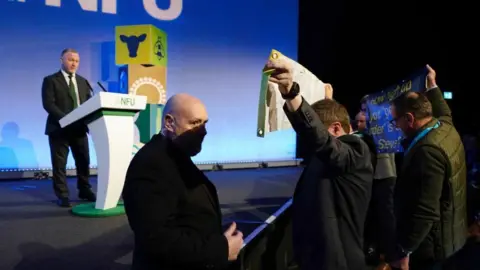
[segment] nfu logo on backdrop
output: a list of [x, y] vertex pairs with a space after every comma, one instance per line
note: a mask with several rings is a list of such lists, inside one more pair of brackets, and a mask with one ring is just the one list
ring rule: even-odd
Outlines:
[[[155, 0], [143, 0], [143, 5], [147, 13], [154, 18], [160, 20], [167, 21], [174, 20], [179, 17], [182, 11], [183, 7], [183, 0], [170, 0], [170, 5], [168, 9], [162, 9], [158, 7]], [[101, 12], [109, 14], [117, 14], [117, 0], [100, 0], [101, 4]], [[94, 12], [98, 12], [98, 0], [77, 0], [82, 10]], [[62, 0], [45, 0], [45, 5], [55, 7], [61, 7]], [[28, 0], [15, 0], [18, 2], [25, 2]], [[74, 0], [67, 0], [72, 1]]]

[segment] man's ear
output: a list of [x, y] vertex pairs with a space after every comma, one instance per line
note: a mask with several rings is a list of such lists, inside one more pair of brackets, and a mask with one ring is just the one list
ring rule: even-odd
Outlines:
[[174, 117], [171, 115], [170, 114], [166, 114], [164, 118], [164, 125], [166, 129], [170, 132], [174, 132], [174, 125], [175, 125], [174, 121]]
[[[342, 133], [343, 129], [342, 126], [340, 122], [335, 122], [330, 125], [334, 128], [333, 129], [334, 133], [339, 135], [343, 133], [343, 131]], [[346, 132], [345, 130], [344, 132]]]
[[415, 118], [412, 113], [406, 113], [404, 117], [405, 117], [409, 125], [409, 126], [413, 126], [415, 119]]
[[333, 124], [332, 122], [333, 129], [334, 127], [334, 131], [337, 135], [340, 131], [341, 129], [341, 126], [339, 122], [334, 122]]

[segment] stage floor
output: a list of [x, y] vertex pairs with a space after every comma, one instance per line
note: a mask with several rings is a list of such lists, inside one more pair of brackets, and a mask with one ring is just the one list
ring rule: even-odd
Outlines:
[[[0, 270], [35, 270], [39, 269], [60, 270], [93, 269], [104, 270], [128, 270], [131, 262], [133, 246], [133, 237], [125, 216], [102, 218], [83, 218], [71, 215], [67, 209], [61, 208], [54, 204], [54, 197], [50, 180], [21, 181], [0, 182]], [[302, 169], [298, 167], [278, 168], [208, 172], [208, 176], [217, 187], [225, 224], [235, 220], [246, 236], [278, 209], [292, 196], [294, 188]], [[73, 200], [76, 198], [76, 186], [75, 179], [70, 179], [69, 184]], [[95, 189], [96, 181], [92, 177], [92, 183]]]

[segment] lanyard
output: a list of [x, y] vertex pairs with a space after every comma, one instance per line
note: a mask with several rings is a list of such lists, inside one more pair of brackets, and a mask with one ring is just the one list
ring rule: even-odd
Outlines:
[[427, 128], [425, 129], [415, 137], [412, 141], [409, 146], [404, 153], [405, 156], [417, 142], [424, 137], [432, 130], [438, 128], [440, 125], [440, 121], [436, 121], [438, 122], [432, 127]]

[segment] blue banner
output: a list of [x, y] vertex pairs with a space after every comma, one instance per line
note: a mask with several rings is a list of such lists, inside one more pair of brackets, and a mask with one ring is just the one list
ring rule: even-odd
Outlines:
[[400, 83], [389, 87], [377, 93], [368, 96], [367, 101], [367, 110], [369, 117], [368, 125], [370, 134], [373, 136], [377, 149], [378, 153], [390, 153], [403, 152], [401, 141], [403, 137], [401, 130], [395, 127], [391, 122], [392, 118], [390, 110], [390, 103], [403, 92], [410, 91], [423, 91], [425, 88], [425, 79], [428, 72], [426, 68], [425, 68], [420, 71], [413, 74], [408, 78], [404, 80]]

